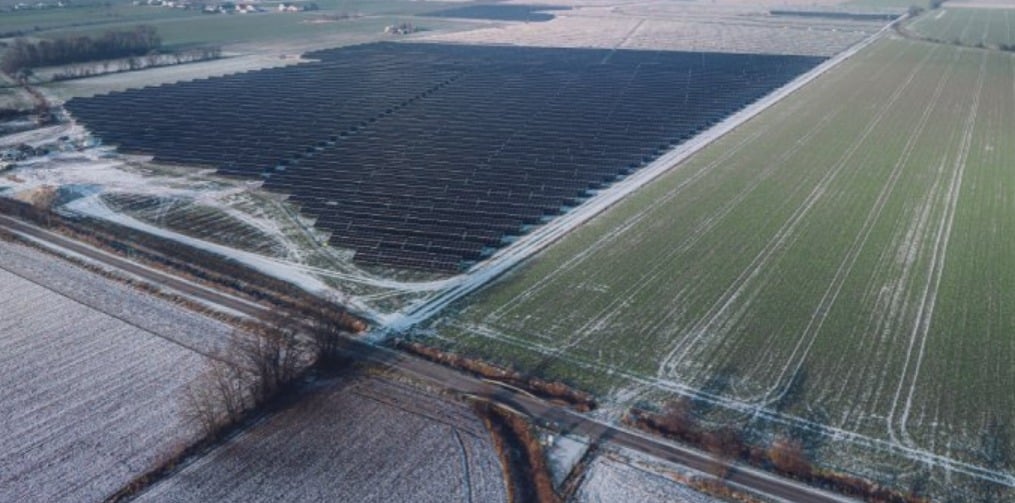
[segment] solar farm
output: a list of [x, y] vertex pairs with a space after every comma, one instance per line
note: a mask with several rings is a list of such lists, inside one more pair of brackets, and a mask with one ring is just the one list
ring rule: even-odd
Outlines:
[[160, 163], [215, 167], [221, 175], [264, 180], [264, 189], [284, 193], [327, 234], [333, 247], [354, 249], [356, 263], [449, 272], [464, 270], [522, 234], [577, 205], [595, 193], [823, 61], [820, 57], [648, 51], [623, 51], [384, 43], [311, 53], [311, 63], [68, 101], [67, 109], [105, 143], [116, 145], [120, 152], [151, 155]]
[[[69, 122], [37, 135], [69, 135], [85, 147], [20, 164], [0, 177], [0, 193], [30, 201], [32, 190], [53, 195], [57, 212], [102, 218], [223, 255], [342, 305], [372, 325], [362, 340], [394, 348], [409, 342], [593, 394], [599, 406], [588, 416], [617, 425], [633, 409], [662, 412], [679, 399], [704, 429], [731, 430], [759, 449], [792, 437], [818, 469], [942, 501], [1005, 501], [1015, 487], [1015, 310], [1015, 142], [1015, 55], [1010, 50], [1015, 9], [987, 9], [1002, 0], [955, 0], [892, 23], [909, 6], [898, 0], [787, 0], [776, 5], [738, 0], [562, 0], [541, 6], [521, 1], [491, 4], [412, 3], [412, 14], [359, 21], [310, 17], [316, 31], [347, 22], [426, 26], [403, 37], [378, 30], [344, 48], [331, 43], [255, 55], [264, 66], [223, 61], [223, 71], [181, 69], [177, 79], [153, 72], [73, 81], [48, 89], [63, 99]], [[210, 491], [217, 473], [196, 465], [186, 472]], [[598, 462], [591, 473], [609, 477], [613, 469]]]

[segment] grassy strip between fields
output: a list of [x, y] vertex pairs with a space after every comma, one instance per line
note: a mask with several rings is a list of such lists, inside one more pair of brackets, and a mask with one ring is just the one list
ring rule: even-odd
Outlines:
[[522, 388], [535, 395], [552, 402], [566, 405], [580, 412], [588, 412], [596, 408], [596, 402], [591, 394], [575, 389], [561, 382], [551, 382], [536, 377], [526, 376], [516, 371], [498, 366], [485, 361], [470, 358], [444, 351], [416, 342], [398, 341], [396, 347], [431, 361], [487, 379], [505, 383]]
[[722, 478], [731, 462], [739, 461], [820, 487], [872, 502], [895, 503], [929, 503], [930, 499], [923, 495], [902, 492], [856, 477], [817, 468], [809, 458], [803, 445], [799, 441], [786, 437], [778, 437], [766, 446], [749, 445], [736, 431], [729, 428], [710, 430], [699, 425], [694, 418], [689, 401], [679, 400], [670, 403], [662, 414], [634, 408], [622, 419], [628, 426], [703, 449], [718, 457], [721, 461], [717, 462], [714, 474]]

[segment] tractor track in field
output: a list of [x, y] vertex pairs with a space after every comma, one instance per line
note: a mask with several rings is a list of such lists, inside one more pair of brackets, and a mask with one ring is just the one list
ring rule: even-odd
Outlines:
[[[606, 323], [635, 296], [651, 284], [650, 280], [656, 276], [674, 257], [697, 244], [709, 231], [713, 229], [741, 203], [761, 182], [769, 177], [781, 163], [796, 153], [811, 138], [824, 128], [835, 115], [829, 114], [817, 126], [813, 128], [791, 149], [785, 151], [779, 160], [766, 166], [753, 182], [720, 208], [715, 215], [707, 219], [692, 232], [683, 242], [667, 250], [661, 260], [655, 260], [653, 266], [641, 276], [641, 281], [635, 282], [624, 291], [619, 293], [609, 304], [574, 332], [578, 335], [559, 348], [558, 353], [572, 348], [581, 343], [596, 330], [590, 330]], [[701, 171], [705, 174], [721, 163], [717, 161], [710, 167]], [[657, 326], [665, 323], [669, 316], [661, 318], [655, 325]], [[757, 139], [761, 135], [752, 135], [752, 141]], [[666, 197], [667, 202], [677, 195], [673, 193], [672, 197]], [[655, 213], [651, 211], [650, 215], [641, 216], [640, 220]], [[651, 208], [654, 209], [660, 205], [653, 204]]]
[[[890, 174], [851, 245], [846, 255], [840, 263], [832, 280], [822, 297], [789, 358], [790, 362], [782, 370], [776, 380], [776, 387], [757, 400], [767, 406], [785, 396], [795, 378], [799, 373], [832, 308], [836, 302], [849, 275], [866, 245], [876, 223], [881, 219], [883, 210], [894, 191], [899, 179], [926, 127], [950, 75], [942, 72], [930, 102], [933, 105], [925, 107], [919, 120], [909, 135], [899, 158], [894, 165]], [[794, 369], [787, 379], [786, 373], [792, 365]], [[802, 352], [798, 359], [797, 354], [802, 348]], [[791, 364], [796, 359], [796, 365]]]
[[963, 177], [971, 148], [981, 96], [983, 92], [986, 73], [987, 53], [983, 53], [975, 91], [969, 114], [966, 119], [960, 150], [953, 167], [953, 173], [946, 193], [945, 214], [939, 223], [931, 259], [931, 280], [926, 283], [916, 321], [913, 328], [904, 366], [888, 418], [890, 435], [892, 431], [892, 425], [909, 368], [914, 346], [917, 346], [916, 357], [913, 367], [908, 393], [901, 415], [898, 419], [899, 434], [907, 445], [914, 445], [907, 429], [907, 424], [915, 391], [917, 385], [932, 321], [942, 274], [947, 258], [948, 247], [962, 185]]
[[824, 175], [803, 202], [756, 257], [712, 305], [706, 313], [689, 330], [687, 336], [676, 344], [668, 353], [659, 366], [658, 377], [671, 374], [689, 353], [689, 349], [712, 335], [712, 328], [726, 319], [726, 315], [740, 297], [762, 272], [776, 252], [784, 246], [810, 211], [865, 141], [886, 116], [889, 110], [909, 86], [929, 57], [930, 52], [912, 70], [905, 81], [899, 86], [860, 135]]
[[492, 320], [497, 320], [519, 303], [526, 300], [549, 284], [558, 277], [580, 265], [587, 258], [611, 243], [631, 229], [636, 227], [646, 218], [652, 215], [655, 209], [664, 205], [705, 176], [709, 170], [731, 158], [764, 132], [758, 131], [740, 141], [716, 160], [707, 165], [661, 197], [653, 201], [642, 210], [626, 220], [622, 224], [611, 229], [588, 247], [575, 254], [552, 272], [544, 276], [527, 289], [501, 305], [488, 316]]

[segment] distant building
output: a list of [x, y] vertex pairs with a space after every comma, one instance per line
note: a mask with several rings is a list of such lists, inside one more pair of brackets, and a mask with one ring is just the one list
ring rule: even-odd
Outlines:
[[417, 31], [417, 28], [411, 23], [403, 23], [396, 25], [390, 25], [385, 27], [384, 31], [386, 34], [403, 35], [413, 33]]
[[319, 9], [316, 3], [310, 2], [295, 3], [289, 2], [283, 2], [278, 5], [277, 10], [280, 12], [295, 13], [300, 12], [315, 11]]

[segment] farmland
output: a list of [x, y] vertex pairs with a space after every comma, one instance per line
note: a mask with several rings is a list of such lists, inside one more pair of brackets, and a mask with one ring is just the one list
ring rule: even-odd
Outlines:
[[192, 349], [211, 350], [227, 335], [229, 328], [105, 280], [27, 248], [0, 241], [0, 332], [0, 371], [5, 384], [0, 391], [0, 423], [5, 433], [0, 439], [0, 501], [94, 501], [103, 499], [152, 466], [166, 453], [196, 438], [196, 433], [180, 419], [177, 397], [185, 383], [204, 366], [206, 358]]
[[[564, 5], [575, 4], [575, 9], [548, 11], [554, 18], [541, 22], [502, 24], [457, 31], [421, 35], [424, 40], [478, 44], [509, 44], [552, 47], [583, 47], [779, 54], [830, 56], [860, 41], [879, 30], [886, 23], [878, 21], [855, 21], [768, 15], [768, 5], [763, 2], [674, 2], [666, 0], [641, 2], [552, 2]], [[775, 2], [770, 6], [785, 6], [788, 2]], [[901, 8], [895, 7], [890, 12], [901, 12], [908, 4]], [[860, 10], [870, 10], [871, 6], [861, 6]]]
[[1015, 9], [1007, 8], [1000, 9], [980, 8], [948, 8], [932, 11], [920, 17], [908, 26], [911, 30], [923, 36], [948, 43], [956, 42], [968, 46], [982, 45], [991, 47], [1015, 45], [1015, 32], [1012, 27], [1015, 22]]
[[469, 407], [406, 386], [365, 377], [356, 381], [326, 382], [297, 404], [259, 424], [141, 495], [138, 502], [272, 501], [505, 501], [506, 491], [497, 454], [486, 430]]
[[[150, 24], [161, 33], [167, 46], [174, 47], [205, 43], [227, 44], [277, 41], [281, 39], [306, 42], [336, 32], [371, 33], [377, 38], [381, 37], [384, 24], [406, 19], [416, 13], [443, 9], [445, 5], [434, 2], [416, 2], [405, 0], [380, 0], [376, 1], [338, 0], [316, 2], [322, 10], [313, 12], [285, 14], [266, 12], [250, 15], [207, 15], [196, 9], [180, 9], [144, 5], [134, 6], [128, 1], [119, 0], [111, 2], [71, 8], [29, 9], [3, 13], [0, 17], [0, 34], [21, 34], [35, 36], [71, 36], [108, 30], [128, 28], [138, 24]], [[425, 27], [432, 29], [453, 26], [468, 26], [468, 23], [449, 22], [433, 19]], [[333, 22], [319, 22], [323, 15], [338, 15], [346, 18]]]
[[[607, 397], [618, 406], [685, 393], [715, 404], [723, 421], [793, 425], [822, 433], [827, 464], [894, 483], [925, 470], [944, 470], [957, 487], [971, 478], [1015, 485], [1011, 457], [1015, 400], [1008, 387], [1015, 377], [1015, 293], [1015, 213], [1011, 164], [1015, 147], [1006, 137], [1015, 125], [1015, 60], [1010, 54], [899, 40], [884, 40], [839, 66], [634, 194], [420, 332], [452, 347], [569, 381]], [[875, 462], [860, 466], [841, 456], [844, 451]], [[1002, 439], [1003, 448], [985, 449], [989, 437]]]

